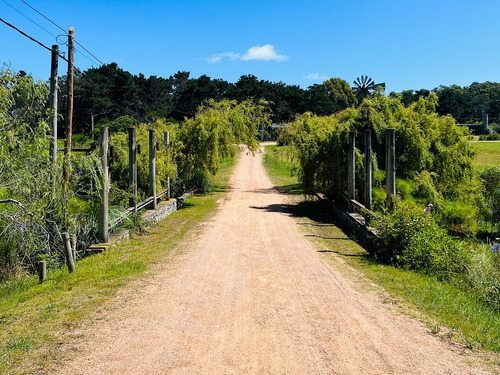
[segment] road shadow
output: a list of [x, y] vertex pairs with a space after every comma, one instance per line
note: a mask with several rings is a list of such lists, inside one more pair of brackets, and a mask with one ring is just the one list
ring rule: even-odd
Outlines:
[[331, 226], [335, 226], [333, 219], [328, 213], [329, 204], [325, 201], [305, 201], [295, 204], [272, 204], [265, 206], [250, 206], [251, 209], [262, 210], [268, 212], [274, 212], [283, 213], [293, 217], [302, 218], [307, 218], [315, 222], [313, 223], [301, 223], [304, 225]]

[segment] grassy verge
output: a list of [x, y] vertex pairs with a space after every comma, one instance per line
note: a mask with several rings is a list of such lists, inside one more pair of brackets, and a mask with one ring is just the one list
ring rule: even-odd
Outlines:
[[483, 168], [489, 166], [500, 166], [500, 142], [494, 142], [482, 141], [480, 142], [476, 142], [472, 144], [474, 148], [477, 152], [477, 156], [474, 163], [475, 167]]
[[[319, 251], [332, 266], [358, 280], [366, 287], [366, 277], [390, 295], [385, 301], [395, 303], [407, 313], [416, 316], [427, 324], [432, 332], [465, 344], [469, 347], [500, 351], [500, 316], [471, 293], [463, 290], [450, 283], [440, 281], [435, 278], [377, 263], [370, 259], [364, 249], [345, 235], [342, 231], [333, 224], [328, 212], [328, 208], [320, 202], [309, 202], [306, 210], [304, 202], [297, 210], [301, 226]], [[288, 185], [293, 184], [283, 164], [286, 160], [264, 162], [274, 184], [283, 184], [283, 178]], [[275, 152], [273, 148], [266, 148], [266, 159], [279, 158], [279, 152]], [[273, 163], [283, 166], [279, 168], [272, 168]]]
[[266, 146], [263, 160], [264, 165], [273, 183], [280, 192], [286, 194], [298, 195], [303, 193], [302, 185], [298, 183], [296, 175], [294, 174], [295, 170], [295, 165], [292, 160], [292, 158], [286, 146], [282, 147], [274, 146]]
[[123, 242], [104, 253], [83, 259], [77, 263], [77, 271], [70, 275], [66, 269], [48, 272], [47, 281], [40, 285], [36, 277], [27, 277], [21, 280], [0, 285], [0, 374], [10, 374], [37, 373], [43, 370], [46, 364], [58, 355], [57, 348], [64, 339], [64, 334], [80, 326], [93, 314], [100, 311], [113, 297], [119, 289], [136, 277], [151, 271], [156, 263], [168, 261], [178, 253], [178, 246], [187, 234], [208, 218], [215, 210], [217, 200], [222, 197], [229, 186], [229, 178], [236, 160], [225, 160], [215, 180], [219, 191], [209, 194], [190, 198], [182, 210], [175, 212], [166, 219], [150, 229], [148, 233]]

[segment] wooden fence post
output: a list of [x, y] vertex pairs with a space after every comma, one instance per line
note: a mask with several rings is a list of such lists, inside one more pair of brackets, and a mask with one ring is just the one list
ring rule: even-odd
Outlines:
[[42, 283], [46, 278], [46, 261], [40, 261], [38, 262], [38, 266], [39, 282]]
[[371, 145], [371, 130], [366, 130], [364, 139], [365, 149], [365, 153], [364, 151], [365, 157], [365, 206], [368, 210], [372, 208], [372, 178]]
[[53, 165], [57, 160], [57, 116], [58, 82], [58, 69], [59, 47], [58, 45], [52, 45], [51, 64], [50, 91], [50, 102], [49, 104], [51, 112], [51, 117], [50, 121], [51, 125], [50, 150], [50, 159]]
[[109, 134], [108, 127], [104, 127], [100, 129], [100, 140], [99, 138], [100, 147], [99, 156], [101, 160], [102, 166], [101, 184], [101, 188], [100, 195], [101, 196], [99, 218], [99, 225], [98, 229], [99, 235], [100, 240], [104, 243], [108, 242], [108, 224], [109, 220], [108, 201], [109, 186], [108, 165], [107, 157], [108, 151], [108, 142]]
[[348, 162], [348, 200], [349, 198], [348, 207], [348, 212], [354, 212], [354, 208], [350, 200], [355, 200], [355, 132], [350, 130], [349, 135], [349, 139]]
[[73, 258], [76, 262], [77, 257], [76, 254], [77, 242], [77, 238], [76, 234], [72, 234], [71, 237], [71, 242]]
[[156, 149], [155, 147], [156, 143], [155, 138], [155, 134], [154, 130], [149, 130], [149, 196], [154, 198], [151, 205], [152, 210], [157, 208], [156, 189]]
[[[169, 131], [165, 131], [164, 134], [164, 142], [165, 148], [167, 151], [170, 147], [169, 132]], [[167, 192], [168, 199], [171, 199], [170, 179], [170, 176], [167, 176]]]
[[71, 245], [70, 241], [70, 237], [68, 233], [69, 232], [65, 232], [64, 231], [63, 236], [64, 241], [63, 242], [65, 250], [66, 260], [67, 265], [69, 273], [74, 273], [75, 271], [75, 265], [73, 257]]
[[396, 194], [396, 182], [395, 159], [395, 129], [391, 128], [386, 129], [386, 188], [387, 198], [389, 203]]
[[134, 208], [134, 213], [137, 213], [137, 153], [136, 132], [136, 128], [128, 128], [129, 136], [129, 185], [132, 189], [133, 196], [130, 200], [129, 205]]

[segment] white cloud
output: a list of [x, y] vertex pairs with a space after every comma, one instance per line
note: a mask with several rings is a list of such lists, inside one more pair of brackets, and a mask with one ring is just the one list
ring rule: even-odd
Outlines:
[[207, 58], [207, 62], [212, 64], [220, 62], [223, 58], [227, 58], [231, 60], [235, 60], [240, 58], [240, 54], [234, 52], [226, 51], [228, 52], [223, 52], [211, 57]]
[[281, 55], [277, 53], [273, 45], [268, 44], [260, 46], [259, 45], [249, 48], [246, 54], [241, 57], [241, 60], [247, 61], [250, 60], [261, 60], [270, 61], [268, 60], [283, 61], [288, 60], [289, 57], [285, 55]]
[[317, 73], [312, 73], [307, 75], [302, 78], [304, 78], [312, 80], [325, 80], [329, 78], [329, 77], [324, 75], [320, 75], [320, 74], [316, 72]]
[[243, 56], [239, 53], [229, 51], [223, 52], [213, 56], [206, 58], [206, 61], [211, 64], [219, 63], [226, 58], [230, 60], [240, 60], [244, 61], [255, 60], [262, 60], [267, 61], [271, 60], [278, 61], [285, 61], [289, 59], [288, 56], [277, 53], [274, 46], [269, 44], [267, 45], [259, 45], [249, 48]]

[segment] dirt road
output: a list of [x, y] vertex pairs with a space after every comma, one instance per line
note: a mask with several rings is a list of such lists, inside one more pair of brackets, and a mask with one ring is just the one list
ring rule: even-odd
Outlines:
[[232, 180], [233, 188], [220, 210], [197, 241], [175, 266], [153, 277], [138, 291], [125, 294], [126, 302], [111, 310], [110, 315], [86, 333], [74, 356], [58, 373], [73, 374], [474, 374], [482, 372], [471, 367], [448, 344], [433, 336], [419, 323], [391, 312], [373, 295], [357, 292], [352, 283], [326, 265], [304, 236], [298, 231], [296, 222], [279, 209], [286, 199], [274, 190], [261, 165], [262, 155], [253, 156], [243, 153]]

